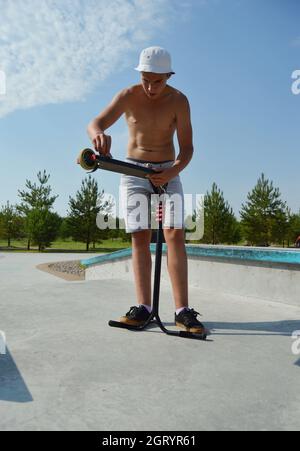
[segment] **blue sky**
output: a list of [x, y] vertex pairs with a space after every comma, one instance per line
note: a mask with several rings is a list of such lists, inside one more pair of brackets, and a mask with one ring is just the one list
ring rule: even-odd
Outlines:
[[[45, 168], [50, 174], [54, 193], [60, 194], [54, 209], [61, 214], [66, 213], [69, 194], [74, 195], [85, 173], [74, 163], [79, 149], [91, 146], [86, 133], [87, 123], [105, 107], [117, 91], [139, 81], [139, 75], [134, 69], [141, 49], [153, 45], [165, 46], [171, 53], [176, 74], [169, 83], [188, 95], [191, 104], [195, 152], [192, 162], [181, 174], [185, 193], [205, 193], [215, 181], [237, 214], [248, 193], [253, 187], [262, 171], [280, 188], [283, 198], [295, 213], [300, 209], [300, 184], [299, 180], [300, 158], [300, 96], [292, 93], [292, 73], [300, 68], [300, 2], [296, 0], [124, 0], [29, 0], [25, 5], [19, 0], [0, 0], [0, 71], [6, 72], [6, 95], [0, 95], [0, 150], [1, 154], [0, 175], [0, 204], [18, 201], [17, 191], [24, 187], [26, 178], [34, 179], [37, 172]], [[124, 159], [126, 155], [127, 132], [124, 117], [110, 129], [113, 140], [112, 154], [115, 158]], [[118, 196], [119, 175], [100, 171], [96, 176], [101, 189]]]

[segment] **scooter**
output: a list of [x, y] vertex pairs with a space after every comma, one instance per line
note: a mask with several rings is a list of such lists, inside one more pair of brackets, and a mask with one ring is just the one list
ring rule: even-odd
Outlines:
[[[160, 318], [159, 313], [160, 282], [161, 276], [162, 245], [163, 243], [163, 201], [159, 199], [157, 215], [158, 223], [156, 246], [155, 267], [154, 280], [153, 303], [151, 315], [146, 322], [139, 326], [131, 325], [117, 321], [109, 321], [109, 326], [114, 327], [137, 331], [144, 330], [150, 323], [155, 321], [163, 332], [171, 336], [188, 338], [202, 340], [206, 340], [207, 336], [206, 332], [202, 334], [193, 333], [185, 331], [177, 331], [169, 330], [165, 327]], [[94, 172], [100, 169], [122, 174], [135, 176], [141, 178], [148, 178], [150, 174], [158, 173], [150, 168], [140, 166], [112, 158], [96, 154], [94, 150], [88, 148], [81, 151], [78, 158], [78, 162], [82, 168], [90, 172]], [[167, 185], [156, 187], [149, 181], [153, 188], [154, 193], [160, 195], [166, 193]]]

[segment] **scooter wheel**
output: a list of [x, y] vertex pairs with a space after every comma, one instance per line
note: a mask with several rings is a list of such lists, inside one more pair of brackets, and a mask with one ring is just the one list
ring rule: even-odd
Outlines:
[[78, 156], [78, 161], [81, 167], [86, 170], [94, 170], [97, 164], [96, 159], [96, 153], [91, 149], [85, 149], [81, 151], [79, 157]]

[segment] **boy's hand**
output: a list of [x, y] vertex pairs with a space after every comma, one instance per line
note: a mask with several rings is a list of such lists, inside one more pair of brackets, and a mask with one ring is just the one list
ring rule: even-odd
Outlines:
[[110, 151], [111, 145], [111, 136], [105, 134], [104, 132], [101, 132], [96, 134], [92, 140], [95, 150], [104, 156], [111, 157]]
[[171, 180], [178, 175], [177, 169], [173, 167], [162, 170], [153, 168], [158, 173], [147, 176], [147, 177], [153, 184], [155, 187], [161, 186], [167, 183]]

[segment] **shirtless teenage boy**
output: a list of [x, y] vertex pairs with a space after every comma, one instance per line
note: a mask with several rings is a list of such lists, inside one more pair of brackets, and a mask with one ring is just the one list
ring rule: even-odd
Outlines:
[[[129, 131], [129, 139], [126, 161], [139, 165], [149, 165], [159, 173], [151, 175], [150, 179], [154, 186], [160, 186], [168, 183], [167, 194], [181, 196], [183, 206], [183, 192], [179, 174], [191, 161], [193, 154], [193, 144], [189, 102], [181, 92], [166, 83], [174, 73], [171, 67], [171, 58], [169, 53], [161, 47], [150, 47], [141, 52], [139, 66], [135, 69], [141, 73], [141, 83], [124, 89], [115, 96], [112, 101], [88, 126], [88, 133], [96, 151], [110, 157], [111, 137], [104, 132], [124, 114], [125, 115]], [[120, 189], [123, 198], [122, 202], [126, 212], [125, 216], [126, 232], [132, 234], [132, 259], [138, 305], [131, 308], [120, 320], [129, 324], [138, 325], [146, 321], [151, 313], [151, 277], [152, 261], [149, 247], [151, 240], [152, 232], [148, 219], [148, 210], [142, 213], [143, 218], [139, 223], [135, 222], [134, 215], [130, 215], [130, 198], [137, 194], [149, 196], [154, 192], [148, 180], [122, 174]], [[188, 307], [188, 269], [184, 231], [184, 215], [171, 211], [163, 225], [165, 239], [167, 246], [167, 261], [176, 309], [175, 324], [186, 331], [203, 334], [204, 327], [197, 319], [198, 313]], [[180, 151], [176, 159], [173, 137], [176, 130]]]

